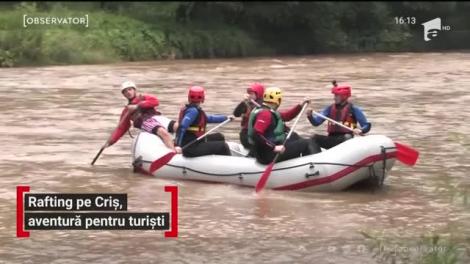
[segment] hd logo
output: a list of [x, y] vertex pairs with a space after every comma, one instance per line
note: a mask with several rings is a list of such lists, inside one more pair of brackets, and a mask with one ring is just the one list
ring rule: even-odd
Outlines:
[[421, 24], [424, 28], [424, 39], [426, 42], [429, 41], [438, 36], [438, 32], [442, 30], [448, 31], [450, 30], [450, 26], [446, 25], [447, 26], [442, 26], [441, 22], [441, 18], [437, 17], [439, 18], [436, 18]]

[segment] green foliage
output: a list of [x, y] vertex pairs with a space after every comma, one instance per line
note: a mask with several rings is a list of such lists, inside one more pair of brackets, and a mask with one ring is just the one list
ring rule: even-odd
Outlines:
[[36, 7], [35, 3], [23, 3], [16, 7], [13, 11], [7, 12], [2, 12], [0, 19], [0, 62], [1, 66], [6, 66], [10, 67], [28, 61], [41, 61], [42, 57], [40, 49], [43, 31], [39, 30], [24, 30], [22, 26], [22, 17], [24, 13], [32, 14], [36, 13]]
[[[463, 25], [470, 25], [470, 4], [461, 2], [313, 2], [288, 1], [284, 2], [58, 2], [0, 2], [0, 65], [6, 67], [35, 64], [67, 64], [183, 58], [206, 58], [256, 56], [282, 54], [306, 54], [330, 52], [409, 51], [457, 48], [466, 49], [470, 40], [470, 33]], [[80, 25], [30, 25], [26, 30], [22, 25], [23, 14], [30, 16], [82, 17], [89, 14], [89, 28]], [[444, 34], [429, 44], [422, 40], [422, 27], [418, 24], [437, 16], [448, 16], [442, 22], [452, 25], [452, 34]], [[417, 18], [417, 25], [397, 25], [394, 16], [412, 16]]]
[[243, 31], [232, 28], [206, 30], [187, 28], [179, 28], [175, 30], [168, 31], [168, 45], [174, 48], [178, 58], [203, 58], [226, 57], [248, 56], [255, 54], [256, 46], [256, 42], [246, 35]]

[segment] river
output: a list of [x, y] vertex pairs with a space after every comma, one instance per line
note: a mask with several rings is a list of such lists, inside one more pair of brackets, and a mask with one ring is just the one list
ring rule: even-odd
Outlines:
[[[451, 258], [455, 255], [457, 263], [468, 263], [470, 259], [470, 210], [469, 197], [470, 111], [466, 110], [470, 103], [470, 53], [374, 53], [368, 54], [265, 58], [162, 61], [96, 65], [8, 68], [0, 68], [0, 137], [3, 147], [0, 156], [0, 263], [242, 263], [413, 263], [431, 258]], [[160, 101], [160, 110], [169, 117], [176, 118], [191, 84], [206, 86], [206, 100], [203, 106], [208, 113], [230, 114], [251, 82], [256, 81], [283, 89], [284, 95], [281, 108], [296, 104], [306, 96], [313, 98], [312, 106], [316, 111], [331, 103], [330, 82], [334, 79], [352, 84], [352, 101], [361, 107], [372, 124], [371, 134], [382, 134], [420, 150], [420, 158], [415, 166], [409, 167], [397, 162], [381, 190], [356, 189], [334, 193], [311, 193], [267, 190], [257, 196], [252, 188], [186, 181], [181, 182], [159, 179], [133, 173], [130, 162], [131, 138], [126, 135], [116, 144], [105, 150], [93, 167], [90, 162], [118, 122], [119, 114], [126, 101], [120, 93], [119, 84], [126, 79], [135, 81], [140, 91], [156, 94]], [[128, 193], [128, 211], [138, 212], [169, 211], [170, 203], [169, 194], [164, 192], [164, 185], [179, 185], [179, 238], [164, 238], [162, 231], [31, 231], [31, 238], [16, 239], [16, 185], [30, 185], [31, 192]], [[304, 136], [325, 132], [325, 125], [314, 128], [303, 117], [298, 126], [299, 133]], [[231, 123], [221, 130], [229, 140], [238, 140], [238, 124]], [[425, 236], [439, 237], [434, 243]]]

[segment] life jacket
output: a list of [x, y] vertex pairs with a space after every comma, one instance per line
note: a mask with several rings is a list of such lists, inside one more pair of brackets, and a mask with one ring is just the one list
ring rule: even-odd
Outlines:
[[[161, 113], [155, 108], [149, 108], [145, 109], [139, 108], [139, 109], [133, 112], [130, 118], [133, 122], [133, 126], [137, 128], [140, 128], [144, 120], [150, 118], [155, 115], [160, 115]], [[136, 105], [144, 99], [143, 95], [139, 95], [130, 100], [128, 104], [129, 105]]]
[[[357, 121], [354, 116], [352, 107], [354, 106], [350, 103], [346, 103], [342, 108], [337, 108], [336, 104], [332, 104], [330, 110], [329, 118], [330, 118], [343, 124], [348, 127], [353, 128], [351, 129], [357, 128]], [[330, 134], [340, 133], [341, 134], [349, 134], [353, 132], [344, 128], [333, 123], [328, 120], [327, 132]]]
[[255, 144], [253, 139], [254, 135], [254, 125], [257, 115], [263, 110], [268, 109], [272, 115], [272, 119], [271, 123], [267, 129], [264, 136], [271, 142], [275, 144], [279, 144], [283, 142], [286, 136], [285, 131], [285, 125], [280, 113], [266, 106], [263, 106], [255, 108], [251, 111], [250, 116], [248, 123], [248, 140], [251, 145]]
[[196, 108], [198, 111], [198, 116], [195, 120], [188, 128], [186, 131], [192, 133], [197, 137], [199, 137], [204, 134], [206, 130], [207, 120], [207, 116], [205, 112], [198, 106], [197, 106], [190, 104], [186, 104], [180, 111], [178, 121], [181, 125], [182, 120], [184, 117], [186, 110], [190, 108]]

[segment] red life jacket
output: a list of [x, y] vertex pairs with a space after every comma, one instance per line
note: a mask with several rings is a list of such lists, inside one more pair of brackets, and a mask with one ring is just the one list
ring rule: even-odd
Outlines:
[[[350, 103], [346, 103], [342, 108], [338, 109], [336, 105], [337, 104], [332, 104], [330, 111], [329, 118], [342, 123], [343, 124], [353, 129], [358, 127], [357, 126], [357, 122], [355, 118], [354, 117], [352, 107], [353, 105]], [[327, 131], [329, 134], [340, 133], [345, 134], [352, 133], [352, 132], [344, 128], [333, 123], [328, 121]]]
[[207, 116], [205, 112], [198, 106], [190, 105], [185, 105], [180, 111], [178, 121], [181, 125], [182, 120], [184, 117], [186, 110], [191, 107], [195, 107], [198, 111], [198, 116], [195, 120], [188, 128], [186, 131], [191, 133], [195, 135], [197, 137], [199, 137], [204, 134], [206, 130], [207, 120]]
[[[144, 120], [150, 118], [155, 115], [160, 115], [161, 113], [154, 108], [149, 108], [145, 109], [139, 108], [139, 110], [134, 112], [133, 113], [130, 118], [132, 120], [134, 127], [139, 128], [140, 128]], [[142, 101], [143, 100], [143, 96], [139, 95], [135, 97], [127, 104], [130, 105], [135, 105]]]

